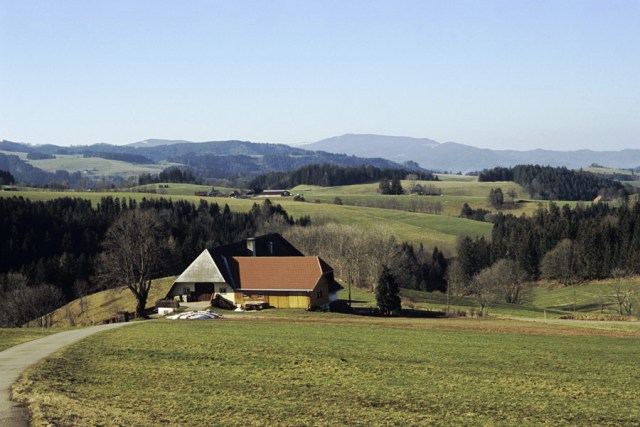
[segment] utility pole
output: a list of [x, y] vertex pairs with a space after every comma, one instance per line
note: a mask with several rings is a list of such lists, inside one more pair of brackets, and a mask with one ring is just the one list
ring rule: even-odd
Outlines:
[[351, 285], [352, 277], [350, 268], [348, 268], [348, 304], [350, 309], [352, 308], [351, 295]]

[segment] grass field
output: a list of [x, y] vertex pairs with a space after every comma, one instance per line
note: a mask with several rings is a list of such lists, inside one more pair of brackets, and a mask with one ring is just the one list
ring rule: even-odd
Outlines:
[[[408, 241], [416, 244], [423, 243], [428, 248], [435, 246], [450, 252], [454, 249], [456, 239], [459, 235], [482, 236], [490, 236], [492, 224], [441, 215], [431, 215], [415, 212], [377, 208], [349, 206], [340, 206], [324, 203], [297, 202], [288, 197], [286, 198], [274, 198], [271, 202], [281, 204], [293, 218], [308, 215], [317, 221], [332, 221], [342, 224], [353, 225], [366, 230], [376, 230], [383, 226], [394, 234], [399, 241]], [[177, 186], [172, 189], [171, 184], [168, 190], [174, 191], [180, 194], [153, 194], [134, 192], [61, 192], [31, 190], [14, 192], [0, 192], [0, 197], [20, 196], [34, 200], [49, 200], [60, 197], [80, 197], [90, 200], [96, 206], [101, 198], [107, 196], [132, 198], [139, 201], [143, 198], [157, 198], [161, 197], [186, 200], [197, 204], [203, 198], [187, 194], [189, 186]], [[262, 204], [264, 199], [244, 199], [208, 197], [205, 200], [223, 205], [227, 203], [232, 210], [247, 211], [256, 203]]]
[[[194, 196], [194, 192], [210, 191], [213, 187], [209, 185], [184, 184], [182, 183], [164, 183], [162, 184], [156, 184], [144, 185], [139, 187], [135, 187], [131, 190], [144, 189], [151, 189], [156, 190], [158, 194], [170, 197], [177, 196]], [[230, 193], [235, 190], [239, 190], [237, 188], [221, 187], [215, 186], [215, 189], [222, 193]], [[161, 188], [160, 185], [165, 185], [169, 187]]]
[[[532, 289], [529, 298], [521, 304], [494, 303], [489, 308], [490, 317], [528, 318], [541, 320], [546, 319], [551, 320], [575, 314], [580, 316], [606, 319], [610, 316], [617, 318], [617, 306], [613, 297], [614, 284], [610, 281], [599, 281], [569, 287], [546, 285], [540, 285]], [[134, 311], [136, 302], [132, 294], [124, 288], [99, 292], [85, 297], [82, 305], [80, 300], [75, 300], [55, 311], [52, 319], [54, 324], [60, 327], [93, 325], [115, 316], [121, 311]], [[447, 311], [447, 295], [439, 292], [424, 292], [406, 289], [401, 289], [402, 307], [408, 309], [435, 311]], [[455, 311], [463, 311], [469, 316], [480, 309], [473, 297], [450, 295], [448, 309]], [[168, 277], [154, 281], [146, 307], [154, 307], [155, 301], [164, 297], [172, 285], [175, 277]], [[352, 286], [351, 297], [353, 307], [376, 307], [375, 294]], [[268, 310], [261, 313], [251, 313], [253, 317], [279, 318], [290, 316], [306, 316], [306, 310]], [[348, 301], [348, 288], [346, 284], [338, 294], [339, 299]], [[640, 276], [626, 281], [623, 285], [640, 286]], [[640, 323], [629, 322], [630, 327], [640, 327]], [[576, 305], [574, 313], [574, 298]], [[227, 313], [236, 316], [233, 312]], [[606, 325], [603, 321], [600, 326]]]
[[64, 328], [56, 327], [51, 328], [0, 328], [0, 351], [16, 345], [55, 333], [60, 332]]
[[623, 175], [634, 175], [630, 170], [626, 169], [612, 168], [596, 166], [591, 166], [585, 169], [585, 171], [596, 174], [610, 175], [614, 174]]
[[[462, 206], [466, 203], [475, 209], [480, 208], [495, 211], [487, 202], [490, 189], [501, 188], [505, 195], [512, 190], [518, 194], [517, 199], [525, 199], [529, 196], [522, 187], [512, 182], [477, 182], [475, 177], [459, 177], [467, 179], [461, 179], [446, 181], [416, 181], [416, 183], [427, 186], [432, 185], [441, 190], [442, 196], [418, 196], [403, 195], [399, 196], [385, 195], [378, 193], [378, 183], [330, 187], [325, 187], [302, 185], [293, 188], [291, 192], [303, 194], [307, 201], [313, 202], [317, 200], [323, 203], [333, 203], [336, 197], [340, 198], [345, 205], [377, 207], [383, 207], [408, 211], [433, 212], [434, 204], [439, 204], [441, 209], [438, 214], [448, 216], [459, 216]], [[523, 213], [531, 214], [538, 208], [540, 201], [531, 202], [518, 204], [517, 208], [508, 210], [516, 215]], [[402, 180], [402, 185], [405, 190], [411, 185], [412, 181]]]
[[136, 177], [143, 173], [149, 173], [156, 174], [160, 172], [164, 169], [175, 164], [166, 162], [155, 164], [147, 164], [143, 165], [126, 162], [95, 157], [86, 158], [81, 155], [56, 155], [56, 159], [30, 160], [27, 159], [27, 153], [23, 153], [0, 151], [2, 153], [9, 155], [16, 155], [22, 159], [36, 167], [49, 172], [54, 172], [57, 170], [64, 170], [71, 173], [85, 170], [88, 177], [99, 177], [113, 175], [118, 175], [126, 177], [132, 176]]
[[[551, 319], [573, 315], [598, 318], [618, 317], [618, 309], [614, 296], [614, 281], [598, 281], [570, 286], [565, 286], [546, 284], [539, 284], [530, 290], [528, 296], [522, 304], [495, 303], [490, 305], [489, 312], [491, 316], [531, 318], [540, 319], [546, 318]], [[439, 292], [424, 292], [407, 289], [400, 289], [404, 308], [414, 308], [422, 310], [445, 311], [447, 304], [447, 295]], [[473, 310], [478, 311], [478, 303], [471, 297], [465, 296], [451, 295], [449, 299], [449, 306], [451, 310], [463, 310], [469, 314]], [[355, 306], [375, 306], [374, 294], [352, 287], [352, 298]], [[622, 285], [640, 287], [640, 277], [623, 280]], [[347, 288], [339, 292], [339, 299], [348, 300]]]
[[640, 416], [637, 398], [640, 393], [640, 372], [637, 367], [638, 332], [607, 331], [558, 325], [500, 320], [366, 318], [327, 313], [308, 313], [304, 318], [186, 322], [156, 321], [95, 335], [54, 355], [45, 362], [30, 370], [14, 389], [14, 396], [29, 403], [35, 425], [102, 426], [197, 425], [328, 425], [505, 425], [635, 425]]

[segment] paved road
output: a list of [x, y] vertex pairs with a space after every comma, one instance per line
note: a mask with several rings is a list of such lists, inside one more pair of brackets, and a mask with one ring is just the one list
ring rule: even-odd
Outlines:
[[54, 352], [65, 346], [76, 342], [95, 333], [131, 324], [130, 322], [95, 326], [62, 332], [24, 343], [15, 346], [0, 352], [0, 427], [29, 427], [29, 414], [26, 408], [10, 400], [10, 393], [11, 385], [18, 380], [23, 371], [47, 357]]

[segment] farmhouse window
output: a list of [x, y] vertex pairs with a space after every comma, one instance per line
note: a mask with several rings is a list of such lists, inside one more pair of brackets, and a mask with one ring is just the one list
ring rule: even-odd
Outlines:
[[221, 287], [219, 290], [219, 293], [227, 293], [226, 289], [225, 287]]
[[258, 294], [257, 297], [259, 299], [264, 299], [264, 294]]

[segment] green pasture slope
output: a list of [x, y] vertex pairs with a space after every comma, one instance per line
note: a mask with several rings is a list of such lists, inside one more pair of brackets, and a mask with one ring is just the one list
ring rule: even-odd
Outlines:
[[[488, 312], [491, 317], [512, 318], [522, 318], [552, 321], [560, 317], [573, 316], [589, 319], [602, 319], [619, 318], [618, 306], [615, 299], [615, 284], [612, 279], [569, 286], [546, 284], [539, 284], [526, 292], [522, 304], [493, 303], [488, 308]], [[426, 292], [407, 289], [401, 289], [402, 308], [435, 311], [446, 311], [447, 307], [453, 311], [463, 311], [468, 317], [480, 309], [474, 297], [451, 294], [447, 306], [447, 294], [439, 292]], [[352, 302], [354, 307], [376, 307], [374, 293], [352, 287]], [[640, 329], [640, 323], [633, 321], [634, 317], [629, 317], [629, 322], [600, 322], [594, 327], [610, 329], [631, 330]], [[640, 277], [626, 279], [619, 283], [624, 287], [640, 287]], [[341, 300], [348, 300], [348, 289], [344, 288], [338, 295]], [[574, 324], [581, 325], [580, 321]]]
[[[442, 181], [416, 181], [414, 182], [426, 186], [434, 186], [442, 191], [442, 196], [392, 195], [383, 195], [378, 192], [378, 183], [374, 183], [331, 187], [300, 185], [291, 190], [294, 194], [301, 193], [307, 201], [319, 201], [323, 203], [334, 203], [336, 196], [346, 205], [377, 207], [383, 207], [408, 211], [418, 211], [429, 212], [435, 202], [441, 205], [441, 215], [450, 216], [458, 216], [465, 202], [475, 209], [480, 208], [495, 211], [488, 203], [488, 196], [491, 189], [501, 188], [505, 195], [512, 190], [518, 194], [517, 200], [529, 197], [522, 187], [512, 182], [477, 182], [476, 177], [466, 177], [465, 181], [454, 175], [443, 176]], [[540, 203], [536, 202], [520, 203], [516, 209], [511, 210], [514, 214], [533, 213]], [[401, 180], [403, 188], [407, 191], [413, 181]]]
[[[291, 197], [270, 199], [275, 204], [280, 204], [295, 218], [307, 215], [318, 221], [332, 221], [343, 224], [356, 226], [366, 230], [377, 230], [384, 228], [394, 234], [399, 241], [407, 241], [416, 244], [423, 243], [428, 248], [435, 246], [451, 251], [454, 249], [456, 240], [459, 235], [481, 236], [490, 236], [492, 226], [488, 223], [474, 221], [450, 216], [434, 215], [398, 210], [353, 206], [341, 206], [325, 203], [295, 202]], [[0, 192], [1, 197], [20, 196], [34, 200], [49, 200], [60, 197], [81, 197], [92, 201], [95, 206], [105, 196], [133, 198], [139, 201], [143, 198], [157, 198], [161, 197], [186, 200], [197, 204], [202, 199], [222, 205], [227, 204], [232, 210], [247, 211], [256, 203], [261, 204], [265, 201], [261, 198], [243, 199], [212, 197], [200, 197], [192, 195], [195, 191], [204, 191], [211, 188], [206, 186], [181, 186], [170, 184], [166, 194], [154, 194], [135, 192], [62, 192], [27, 190], [15, 192]]]
[[156, 174], [168, 167], [176, 164], [166, 162], [155, 164], [135, 164], [127, 162], [94, 157], [85, 158], [81, 155], [56, 155], [56, 159], [30, 160], [27, 159], [27, 153], [23, 153], [0, 151], [2, 153], [9, 155], [16, 155], [22, 159], [36, 167], [49, 172], [54, 172], [57, 170], [65, 170], [71, 173], [81, 171], [85, 171], [89, 177], [94, 176], [100, 177], [104, 176], [117, 175], [128, 177], [136, 177], [143, 173], [149, 173]]
[[307, 318], [283, 319], [196, 321], [154, 321], [95, 335], [62, 351], [27, 372], [14, 390], [14, 396], [30, 405], [35, 425], [103, 425], [107, 426], [192, 425], [285, 425], [290, 426], [329, 425], [453, 425], [571, 425], [596, 426], [635, 425], [640, 417], [640, 371], [637, 367], [638, 332], [624, 332], [501, 320], [371, 318], [325, 313], [309, 313]]

